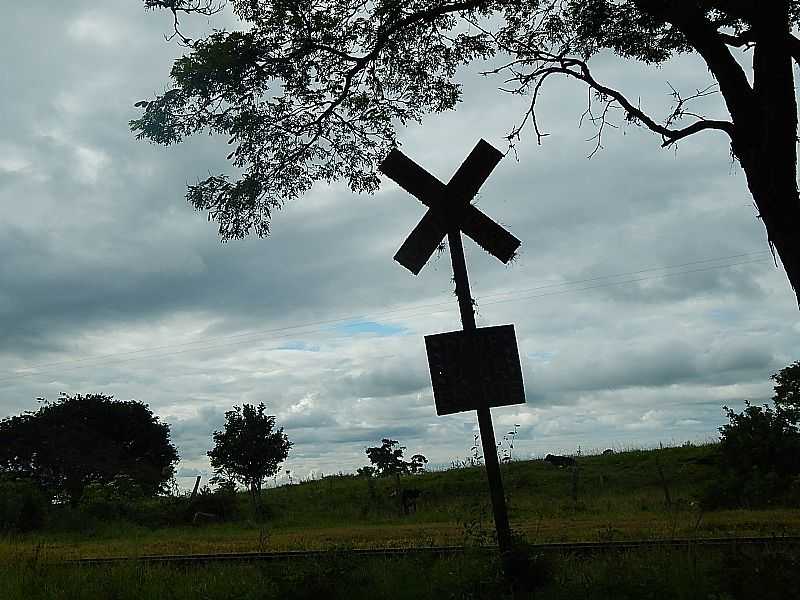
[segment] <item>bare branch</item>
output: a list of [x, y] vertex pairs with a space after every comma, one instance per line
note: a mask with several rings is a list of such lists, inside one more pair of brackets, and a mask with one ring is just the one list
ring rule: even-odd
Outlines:
[[[587, 119], [598, 127], [597, 135], [589, 139], [594, 139], [598, 142], [590, 156], [594, 155], [602, 146], [602, 133], [606, 126], [614, 126], [605, 118], [616, 103], [624, 110], [629, 121], [639, 123], [661, 136], [663, 141], [662, 146], [666, 147], [690, 135], [706, 130], [722, 130], [733, 139], [734, 127], [733, 122], [707, 119], [685, 111], [685, 104], [691, 100], [701, 98], [717, 92], [711, 88], [700, 90], [685, 99], [673, 89], [677, 102], [676, 106], [664, 125], [657, 122], [639, 106], [634, 104], [621, 92], [600, 83], [593, 77], [586, 62], [572, 57], [559, 57], [549, 54], [539, 53], [537, 66], [530, 73], [521, 73], [514, 70], [516, 65], [504, 67], [515, 75], [510, 79], [517, 82], [518, 88], [514, 91], [521, 94], [533, 85], [532, 102], [521, 124], [514, 128], [508, 139], [517, 138], [524, 125], [531, 120], [539, 142], [544, 135], [539, 130], [536, 115], [535, 106], [539, 91], [547, 78], [556, 74], [571, 77], [585, 83], [594, 93], [596, 98], [604, 103], [604, 108], [599, 114], [594, 115], [591, 104], [591, 95], [588, 109], [581, 118], [582, 122]], [[669, 126], [684, 116], [693, 116], [699, 120], [684, 128], [673, 128]]]
[[191, 47], [192, 39], [184, 35], [180, 30], [179, 13], [186, 14], [198, 14], [206, 16], [211, 16], [216, 14], [223, 10], [226, 4], [226, 0], [145, 0], [145, 8], [150, 10], [161, 9], [167, 9], [173, 14], [172, 33], [164, 36], [166, 41], [171, 41], [177, 37], [180, 44], [187, 47]]
[[699, 99], [719, 93], [718, 86], [713, 84], [703, 89], [696, 89], [695, 93], [689, 96], [683, 97], [680, 92], [673, 87], [668, 81], [667, 83], [672, 91], [672, 96], [676, 103], [674, 109], [665, 121], [665, 126], [668, 127], [688, 116], [696, 118], [699, 120], [707, 120], [705, 116], [691, 112], [686, 109], [687, 105], [693, 101]]

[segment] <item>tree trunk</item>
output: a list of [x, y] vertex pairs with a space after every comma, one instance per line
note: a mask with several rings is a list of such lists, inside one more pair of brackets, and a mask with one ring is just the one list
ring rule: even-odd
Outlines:
[[800, 303], [800, 200], [797, 183], [797, 105], [795, 96], [793, 65], [789, 44], [790, 30], [787, 3], [783, 0], [774, 0], [759, 7], [758, 17], [753, 20], [756, 43], [753, 51], [754, 91], [754, 113], [749, 115], [746, 123], [735, 122], [736, 132], [733, 143], [734, 154], [738, 157], [746, 176], [748, 185], [767, 231], [769, 241], [775, 248]]
[[256, 520], [260, 521], [262, 516], [261, 503], [261, 480], [253, 480], [250, 485], [250, 494], [254, 513]]

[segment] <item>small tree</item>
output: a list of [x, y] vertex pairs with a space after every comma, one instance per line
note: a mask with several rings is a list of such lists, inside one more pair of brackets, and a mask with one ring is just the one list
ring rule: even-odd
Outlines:
[[414, 454], [408, 464], [409, 473], [414, 474], [420, 473], [425, 470], [425, 466], [428, 462], [427, 458], [423, 455], [419, 454]]
[[368, 479], [376, 476], [377, 472], [376, 468], [368, 465], [357, 469], [357, 475], [363, 477], [368, 478]]
[[213, 432], [214, 448], [207, 453], [217, 481], [236, 481], [247, 487], [256, 510], [260, 508], [260, 496], [262, 485], [265, 479], [276, 474], [281, 464], [285, 460], [292, 445], [282, 427], [275, 429], [275, 416], [265, 415], [265, 405], [261, 402], [257, 407], [252, 405], [234, 406], [233, 410], [226, 412], [224, 430]]
[[413, 455], [410, 461], [403, 460], [403, 454], [406, 449], [404, 446], [400, 446], [398, 441], [384, 438], [381, 446], [375, 447], [369, 447], [365, 451], [373, 466], [379, 476], [410, 474], [418, 473], [423, 471], [428, 461], [426, 457], [420, 454]]

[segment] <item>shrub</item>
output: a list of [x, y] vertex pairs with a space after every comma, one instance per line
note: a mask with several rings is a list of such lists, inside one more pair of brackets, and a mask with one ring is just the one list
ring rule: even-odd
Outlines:
[[746, 401], [744, 412], [738, 413], [724, 406], [729, 423], [720, 428], [720, 460], [723, 472], [722, 476], [710, 486], [703, 500], [704, 504], [709, 507], [736, 505], [751, 507], [778, 502], [795, 503], [797, 494], [795, 488], [797, 478], [800, 474], [800, 391], [800, 362], [796, 362], [771, 376], [776, 383], [772, 408], [768, 405], [758, 406]]
[[730, 423], [720, 428], [721, 437], [720, 447], [723, 466], [733, 472], [746, 476], [755, 469], [764, 474], [772, 472], [782, 478], [800, 473], [800, 434], [795, 423], [791, 422], [782, 411], [773, 409], [768, 406], [754, 406], [748, 402], [745, 409], [741, 414], [725, 407]]
[[793, 482], [800, 473], [800, 434], [795, 423], [791, 422], [784, 411], [766, 406], [755, 406], [747, 403], [744, 412], [738, 413], [726, 408], [729, 423], [721, 428], [720, 460], [724, 475], [712, 485], [704, 501], [705, 506], [741, 506], [749, 508], [779, 503], [794, 504]]
[[0, 480], [0, 531], [7, 533], [21, 533], [36, 530], [43, 526], [49, 504], [49, 501], [40, 489], [31, 482], [23, 480]]
[[135, 514], [135, 504], [144, 498], [144, 493], [132, 478], [125, 475], [118, 475], [107, 483], [93, 483], [86, 486], [78, 505], [81, 512], [103, 521], [126, 520], [134, 520], [130, 518]]
[[239, 510], [236, 492], [232, 487], [226, 486], [220, 486], [213, 490], [207, 486], [203, 486], [190, 504], [190, 520], [196, 512], [200, 512], [212, 514], [222, 521], [232, 520], [239, 516]]

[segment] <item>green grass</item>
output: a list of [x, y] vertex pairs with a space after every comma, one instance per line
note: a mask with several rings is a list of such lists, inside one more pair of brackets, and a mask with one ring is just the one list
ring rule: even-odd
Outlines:
[[[719, 548], [688, 550], [651, 549], [589, 556], [573, 554], [534, 556], [513, 583], [503, 575], [496, 556], [484, 552], [444, 558], [403, 557], [350, 559], [335, 555], [315, 561], [189, 566], [150, 565], [131, 563], [100, 567], [59, 565], [62, 558], [231, 551], [416, 546], [436, 544], [481, 544], [491, 541], [492, 523], [484, 469], [468, 467], [404, 478], [401, 484], [421, 490], [417, 513], [401, 517], [396, 500], [390, 497], [395, 482], [342, 476], [264, 491], [266, 518], [260, 523], [248, 517], [248, 501], [244, 494], [237, 499], [244, 517], [238, 521], [201, 526], [150, 527], [129, 522], [104, 522], [67, 508], [52, 516], [44, 531], [0, 540], [0, 600], [88, 599], [242, 599], [509, 598], [566, 599], [571, 598], [744, 600], [800, 598], [794, 579], [800, 568], [797, 549], [760, 548], [732, 551]], [[502, 466], [512, 525], [519, 538], [529, 542], [618, 540], [638, 538], [800, 534], [800, 509], [776, 507], [759, 510], [703, 511], [698, 501], [717, 474], [715, 446], [702, 446], [580, 457], [576, 480], [573, 470], [555, 468], [541, 461], [519, 461]]]
[[[352, 476], [337, 476], [264, 491], [266, 517], [261, 524], [249, 519], [203, 526], [150, 527], [122, 522], [108, 523], [84, 518], [72, 511], [53, 519], [45, 531], [0, 541], [0, 556], [28, 556], [37, 551], [50, 558], [232, 551], [409, 546], [440, 544], [479, 544], [491, 541], [492, 523], [486, 479], [482, 467], [433, 472], [403, 479], [402, 486], [421, 490], [416, 514], [400, 517], [396, 500], [389, 496], [395, 485], [393, 479], [369, 480]], [[529, 542], [618, 540], [644, 538], [800, 534], [800, 510], [789, 508], [753, 510], [701, 511], [698, 501], [707, 485], [717, 474], [715, 445], [624, 452], [607, 456], [586, 456], [579, 459], [576, 497], [573, 471], [538, 461], [518, 461], [502, 466], [512, 528]], [[666, 481], [671, 503], [668, 507], [659, 465]], [[244, 513], [249, 509], [244, 494], [238, 500]]]
[[322, 560], [285, 563], [211, 564], [198, 567], [124, 564], [107, 567], [73, 567], [50, 565], [38, 561], [0, 562], [0, 587], [4, 600], [89, 599], [140, 600], [157, 599], [209, 599], [222, 600], [277, 599], [286, 600], [320, 598], [353, 600], [382, 598], [411, 599], [473, 598], [612, 599], [794, 600], [800, 597], [795, 579], [800, 567], [798, 552], [775, 548], [752, 550], [746, 553], [704, 549], [695, 551], [655, 549], [590, 556], [567, 554], [556, 557], [533, 556], [513, 581], [503, 576], [497, 560], [484, 554], [433, 559], [414, 557], [353, 559], [340, 556]]

